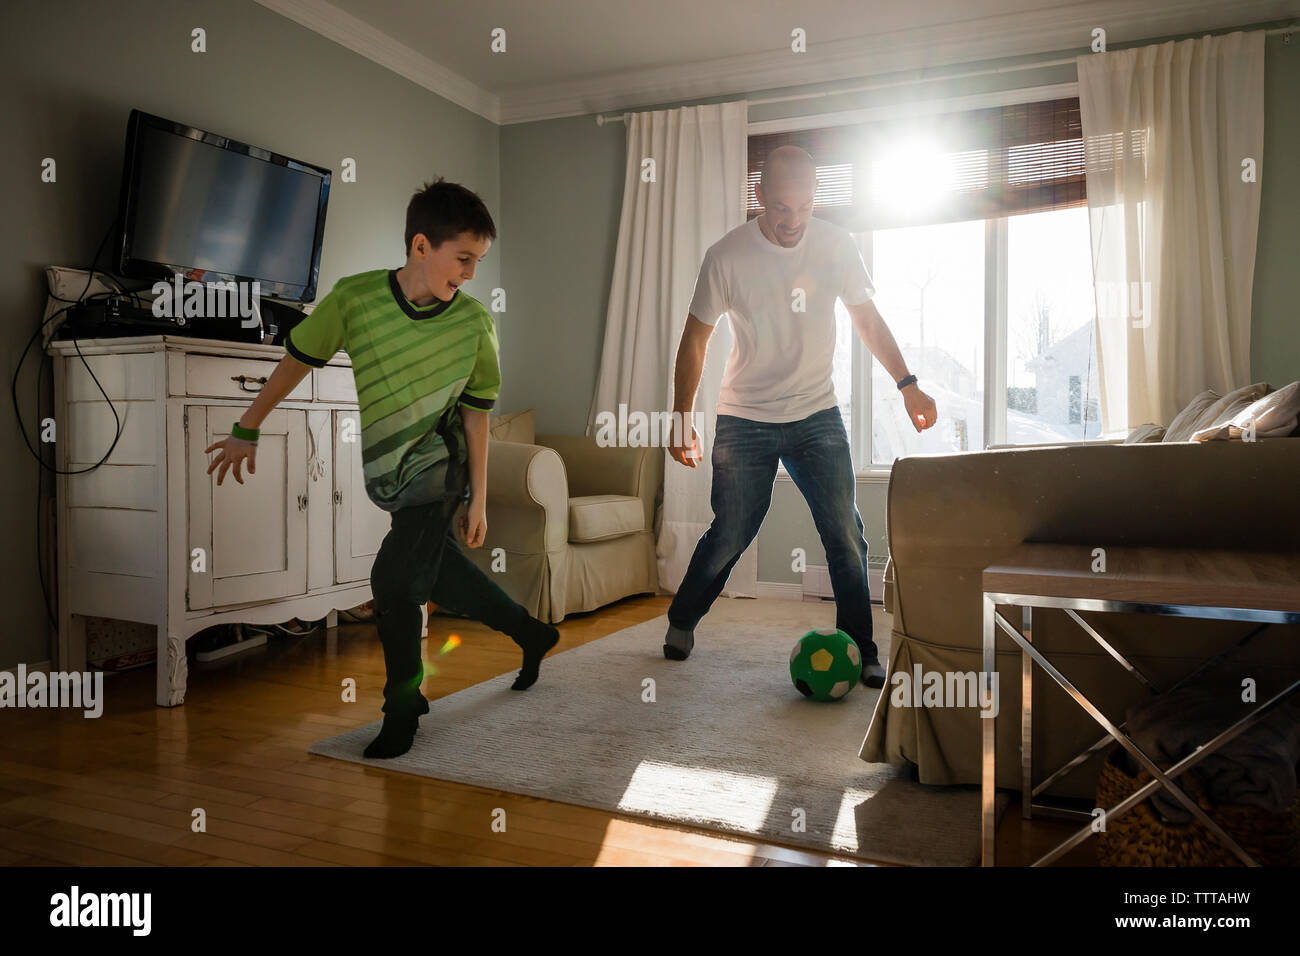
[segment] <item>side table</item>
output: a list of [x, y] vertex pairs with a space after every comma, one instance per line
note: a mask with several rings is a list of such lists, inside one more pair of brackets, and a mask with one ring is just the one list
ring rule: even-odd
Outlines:
[[[1173, 780], [1282, 704], [1300, 685], [1297, 679], [1164, 771], [1132, 741], [1122, 725], [1116, 726], [1032, 644], [1032, 608], [1060, 608], [1104, 650], [1140, 682], [1156, 693], [1154, 685], [1092, 626], [1080, 616], [1080, 612], [1138, 613], [1255, 622], [1260, 626], [1180, 680], [1174, 688], [1206, 670], [1273, 623], [1300, 624], [1300, 554], [1289, 552], [1257, 552], [1135, 547], [1103, 547], [1026, 543], [983, 571], [983, 680], [993, 680], [996, 632], [999, 628], [1021, 648], [1021, 726], [1022, 816], [1031, 817], [1034, 795], [1114, 741], [1128, 751], [1153, 778], [1114, 808], [1104, 808], [1109, 819], [1122, 814], [1162, 786], [1246, 865], [1256, 865], [1249, 855], [1176, 784]], [[1032, 682], [1035, 663], [1050, 676], [1105, 730], [1105, 735], [1035, 787], [1032, 778]], [[982, 865], [995, 865], [996, 718], [982, 719]], [[1090, 822], [1033, 864], [1047, 865], [1086, 839], [1093, 831]], [[998, 605], [1022, 608], [1022, 628], [1017, 631], [997, 609]]]

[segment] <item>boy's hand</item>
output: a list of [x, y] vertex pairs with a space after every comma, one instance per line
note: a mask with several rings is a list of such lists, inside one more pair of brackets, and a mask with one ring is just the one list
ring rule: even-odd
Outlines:
[[487, 525], [485, 511], [485, 504], [481, 499], [471, 498], [467, 507], [460, 517], [460, 530], [462, 539], [469, 548], [479, 548], [485, 541]]
[[228, 437], [212, 444], [205, 451], [205, 455], [215, 449], [220, 449], [206, 471], [210, 475], [220, 464], [220, 470], [217, 477], [217, 485], [221, 484], [228, 469], [233, 466], [235, 479], [239, 483], [244, 483], [241, 473], [241, 466], [246, 460], [250, 476], [255, 473], [256, 442], [240, 439], [233, 436]]

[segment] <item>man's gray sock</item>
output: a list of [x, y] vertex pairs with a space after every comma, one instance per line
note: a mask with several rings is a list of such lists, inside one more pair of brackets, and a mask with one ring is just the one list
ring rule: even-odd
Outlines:
[[693, 647], [694, 642], [693, 635], [693, 630], [686, 630], [674, 627], [670, 623], [663, 648], [665, 659], [681, 661], [687, 659]]
[[878, 659], [870, 662], [864, 662], [862, 668], [860, 680], [866, 686], [872, 688], [879, 688], [883, 687], [886, 674]]

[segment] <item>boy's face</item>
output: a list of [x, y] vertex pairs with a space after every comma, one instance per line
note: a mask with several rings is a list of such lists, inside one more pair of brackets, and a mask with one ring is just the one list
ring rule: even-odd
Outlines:
[[423, 234], [418, 234], [413, 238], [408, 262], [437, 299], [447, 301], [451, 299], [460, 285], [474, 277], [477, 264], [484, 257], [491, 245], [491, 239], [475, 237], [469, 233], [462, 233], [434, 248]]

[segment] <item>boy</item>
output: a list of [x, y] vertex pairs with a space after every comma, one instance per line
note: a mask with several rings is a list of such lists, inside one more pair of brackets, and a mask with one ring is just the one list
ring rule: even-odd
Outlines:
[[469, 500], [458, 529], [469, 548], [480, 547], [485, 539], [486, 473], [488, 414], [498, 396], [500, 381], [494, 320], [479, 302], [460, 291], [497, 235], [493, 220], [479, 197], [465, 187], [439, 180], [416, 193], [408, 204], [405, 234], [406, 264], [401, 269], [372, 271], [343, 278], [286, 339], [287, 353], [229, 436], [206, 449], [219, 449], [207, 472], [219, 468], [218, 485], [230, 467], [242, 485], [241, 464], [254, 474], [258, 425], [313, 368], [323, 366], [341, 348], [351, 356], [360, 412], [365, 484], [369, 498], [393, 517], [371, 570], [376, 622], [386, 664], [382, 731], [363, 753], [368, 758], [395, 758], [410, 749], [420, 716], [430, 709], [419, 689], [423, 679], [420, 645], [420, 606], [429, 600], [462, 612], [510, 636], [523, 649], [523, 666], [512, 688], [524, 691], [536, 681], [541, 658], [559, 640], [557, 629], [530, 616], [460, 552], [452, 525], [459, 504]]

